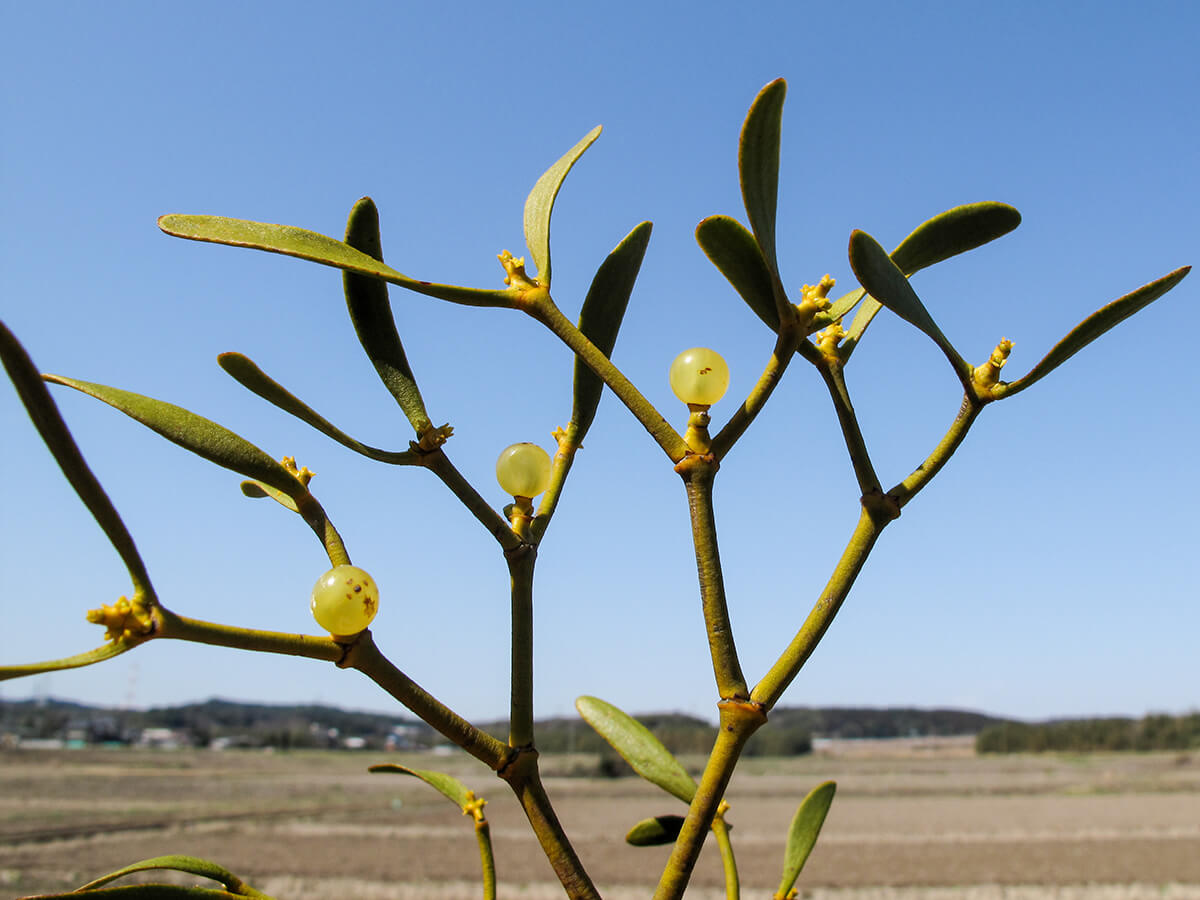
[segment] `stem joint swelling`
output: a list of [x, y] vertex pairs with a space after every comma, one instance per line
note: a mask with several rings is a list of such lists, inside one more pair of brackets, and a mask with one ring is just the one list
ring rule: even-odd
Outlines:
[[897, 499], [890, 494], [876, 489], [863, 495], [860, 499], [861, 505], [874, 524], [880, 528], [901, 516], [901, 506]]

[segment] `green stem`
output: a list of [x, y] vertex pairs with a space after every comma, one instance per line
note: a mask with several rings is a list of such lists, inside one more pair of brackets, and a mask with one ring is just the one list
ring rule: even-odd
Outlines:
[[540, 541], [547, 528], [556, 508], [576, 453], [581, 447], [578, 435], [578, 425], [572, 421], [565, 429], [557, 432], [557, 448], [552, 463], [551, 478], [538, 506], [536, 515], [529, 528], [528, 540], [535, 544]]
[[513, 554], [506, 554], [511, 578], [511, 661], [509, 746], [518, 748], [532, 746], [534, 742], [533, 705], [533, 576], [536, 559], [536, 547], [527, 544]]
[[548, 298], [522, 308], [543, 324], [566, 344], [584, 363], [596, 373], [642, 424], [673, 462], [679, 462], [688, 452], [688, 445], [661, 414], [591, 341], [572, 323], [561, 312]]
[[712, 497], [713, 481], [719, 463], [711, 456], [692, 455], [675, 467], [684, 481], [688, 499], [704, 619], [718, 691], [722, 700], [747, 699], [749, 695], [747, 685], [738, 658], [727, 607], [718, 547]]
[[512, 753], [505, 744], [477, 728], [444, 705], [405, 675], [378, 650], [368, 629], [357, 637], [352, 644], [346, 646], [344, 656], [338, 663], [339, 667], [356, 669], [364, 674], [445, 737], [494, 770], [500, 771], [512, 759]]
[[864, 502], [858, 523], [853, 534], [824, 590], [795, 637], [777, 661], [751, 692], [751, 699], [768, 710], [772, 708], [809, 658], [839, 610], [880, 533], [890, 519], [880, 508], [884, 504]]
[[175, 639], [252, 651], [297, 656], [336, 662], [344, 655], [344, 646], [327, 637], [262, 631], [212, 623], [180, 616], [163, 607], [155, 607], [155, 638]]
[[600, 896], [564, 832], [541, 782], [537, 764], [537, 751], [523, 748], [510, 764], [497, 774], [509, 784], [517, 798], [549, 862], [571, 900], [600, 900]]
[[711, 827], [733, 771], [746, 741], [766, 720], [765, 710], [759, 704], [737, 701], [722, 701], [720, 705], [720, 727], [715, 744], [681, 830], [654, 895], [654, 900], [679, 900], [684, 893], [708, 831]]
[[742, 405], [713, 439], [711, 452], [719, 459], [723, 458], [755, 419], [777, 386], [795, 353], [801, 338], [797, 327], [781, 328], [771, 357], [762, 375]]
[[522, 539], [514, 533], [509, 523], [494, 509], [487, 503], [453, 465], [443, 451], [439, 448], [423, 454], [422, 464], [436, 475], [467, 508], [507, 552], [514, 550], [522, 545]]
[[921, 465], [911, 474], [887, 493], [899, 507], [903, 507], [933, 478], [954, 453], [965, 438], [970, 428], [983, 407], [982, 403], [968, 395], [964, 395], [964, 399], [957, 415], [944, 437]]
[[480, 852], [483, 888], [483, 900], [496, 900], [496, 876], [493, 850], [490, 835], [490, 826], [485, 819], [475, 823], [475, 831]]
[[814, 363], [826, 384], [837, 415], [843, 436], [859, 487], [861, 495], [877, 493], [881, 488], [846, 387], [842, 363], [833, 363], [822, 356]]
[[727, 900], [739, 900], [740, 894], [740, 884], [736, 861], [729, 835], [730, 827], [725, 820], [723, 814], [718, 814], [711, 825], [721, 857], [725, 879], [726, 895]]

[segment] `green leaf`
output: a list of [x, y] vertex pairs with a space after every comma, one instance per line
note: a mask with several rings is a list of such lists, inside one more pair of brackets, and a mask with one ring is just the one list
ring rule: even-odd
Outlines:
[[371, 773], [393, 773], [413, 776], [423, 781], [435, 789], [465, 812], [467, 811], [469, 803], [476, 799], [474, 793], [459, 780], [449, 775], [435, 771], [415, 769], [398, 764], [381, 764], [368, 767]]
[[294, 498], [307, 494], [307, 489], [281, 464], [257, 447], [226, 428], [178, 406], [119, 389], [55, 375], [44, 375], [45, 380], [73, 388], [103, 401], [123, 412], [174, 443], [212, 462], [270, 486]]
[[[399, 336], [388, 295], [386, 283], [374, 278], [369, 278], [346, 271], [343, 275], [345, 295], [350, 317], [361, 344], [385, 386], [396, 400], [419, 436], [432, 426]], [[381, 262], [383, 258], [377, 208], [371, 198], [363, 197], [354, 205], [348, 220], [345, 239], [346, 244]]]
[[153, 870], [173, 870], [206, 878], [222, 883], [233, 895], [263, 898], [267, 896], [245, 884], [240, 878], [218, 864], [200, 858], [181, 855], [167, 855], [153, 858], [129, 865], [92, 881], [78, 888], [77, 892], [90, 891], [132, 873]]
[[[955, 207], [935, 216], [914, 229], [891, 254], [892, 261], [908, 276], [951, 257], [976, 248], [1015, 229], [1022, 221], [1019, 212], [1008, 204], [987, 201]], [[873, 318], [882, 306], [875, 297], [867, 296], [857, 314], [843, 342], [844, 360], [848, 358]], [[829, 313], [841, 317], [864, 295], [860, 291], [854, 302], [850, 302], [851, 294], [834, 303]]]
[[253, 894], [233, 893], [223, 889], [206, 888], [178, 885], [149, 883], [97, 888], [84, 891], [73, 891], [65, 893], [39, 895], [22, 898], [22, 900], [78, 900], [82, 897], [97, 900], [112, 898], [119, 900], [235, 900], [247, 897], [264, 898], [268, 896], [257, 892]]
[[776, 223], [782, 110], [786, 92], [786, 81], [781, 78], [768, 83], [759, 93], [750, 107], [741, 134], [739, 146], [739, 170], [742, 194], [750, 225], [766, 263], [772, 273], [778, 276], [778, 267], [776, 254]]
[[703, 219], [696, 228], [696, 239], [706, 256], [727, 279], [756, 315], [775, 332], [779, 329], [780, 315], [775, 300], [774, 279], [756, 239], [745, 227], [731, 217], [718, 215]]
[[802, 801], [791, 823], [786, 844], [782, 880], [776, 896], [783, 897], [788, 895], [810, 854], [816, 842], [835, 794], [836, 782], [827, 781], [814, 788]]
[[509, 307], [507, 291], [476, 289], [416, 280], [408, 277], [355, 248], [325, 235], [299, 228], [216, 216], [169, 214], [159, 218], [158, 225], [166, 234], [187, 239], [272, 252], [307, 260], [358, 274], [374, 277], [422, 294], [466, 305], [490, 307]]
[[601, 133], [601, 126], [596, 126], [538, 179], [526, 200], [524, 211], [524, 230], [525, 240], [537, 269], [536, 278], [542, 285], [549, 286], [551, 281], [550, 222], [555, 199], [565, 178], [575, 163]]
[[1015, 208], [999, 202], [988, 201], [954, 207], [926, 221], [909, 234], [891, 254], [891, 258], [897, 267], [910, 276], [920, 270], [983, 245], [1014, 230], [1021, 222], [1021, 215]]
[[91, 651], [56, 660], [30, 664], [0, 666], [0, 681], [8, 680], [53, 671], [82, 667], [106, 660], [126, 652], [144, 641], [127, 642], [123, 639], [118, 639]]
[[595, 730], [626, 760], [638, 775], [687, 803], [691, 802], [697, 788], [696, 782], [669, 751], [646, 727], [612, 704], [591, 696], [581, 696], [576, 701], [576, 707], [582, 717]]
[[969, 378], [971, 369], [941, 332], [916, 294], [905, 275], [878, 243], [867, 233], [856, 229], [851, 236], [849, 246], [850, 264], [862, 286], [882, 304], [929, 336], [941, 348], [960, 376]]
[[660, 846], [674, 843], [680, 833], [684, 820], [684, 816], [672, 815], [664, 815], [642, 820], [630, 829], [625, 838], [626, 842], [633, 846]]
[[1190, 265], [1178, 269], [1124, 296], [1100, 309], [1082, 322], [1066, 336], [1025, 376], [1004, 386], [996, 392], [997, 396], [1008, 396], [1018, 393], [1044, 377], [1080, 350], [1128, 317], [1142, 309], [1177, 285], [1190, 272]]
[[[606, 357], [611, 357], [625, 311], [647, 247], [652, 227], [651, 223], [643, 222], [634, 228], [608, 256], [598, 269], [583, 303], [578, 328]], [[574, 368], [574, 391], [572, 418], [576, 431], [576, 440], [581, 443], [592, 423], [603, 392], [603, 381], [585, 364], [576, 357]]]
[[412, 461], [415, 455], [407, 451], [387, 451], [361, 443], [347, 435], [309, 407], [268, 376], [249, 358], [237, 352], [226, 352], [217, 357], [219, 365], [238, 382], [251, 391], [281, 409], [291, 414], [342, 445], [372, 459], [397, 464], [404, 464]]
[[153, 592], [147, 571], [130, 533], [104, 490], [88, 466], [31, 358], [4, 323], [0, 321], [0, 357], [33, 423], [57, 462], [64, 475], [117, 551], [129, 573], [134, 586], [152, 596]]

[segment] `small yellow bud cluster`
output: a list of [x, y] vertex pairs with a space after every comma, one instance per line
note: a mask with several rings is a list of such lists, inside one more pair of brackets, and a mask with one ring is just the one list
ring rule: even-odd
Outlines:
[[307, 487], [315, 473], [305, 467], [301, 469], [297, 465], [295, 458], [291, 456], [286, 456], [281, 461], [282, 465], [303, 485]]
[[428, 425], [421, 433], [416, 444], [417, 449], [428, 452], [441, 447], [453, 433], [453, 427], [448, 424], [438, 427]]
[[801, 302], [795, 306], [802, 325], [807, 326], [818, 313], [827, 310], [831, 304], [827, 298], [829, 293], [836, 281], [827, 273], [816, 285], [803, 285], [801, 289]]
[[104, 604], [98, 609], [89, 610], [86, 617], [89, 622], [102, 625], [106, 628], [105, 639], [114, 642], [143, 636], [153, 631], [153, 622], [149, 613], [142, 605], [123, 596], [113, 605]]
[[463, 805], [463, 815], [471, 815], [477, 824], [485, 822], [486, 818], [482, 808], [489, 802], [482, 798], [477, 798], [473, 791], [467, 790], [465, 797], [465, 801]]
[[537, 287], [536, 283], [529, 277], [525, 270], [525, 259], [521, 257], [514, 257], [509, 251], [503, 250], [497, 257], [505, 271], [504, 283], [512, 288], [521, 289], [528, 289]]
[[995, 348], [987, 361], [974, 369], [972, 379], [976, 386], [985, 391], [989, 392], [998, 384], [1000, 371], [1007, 361], [1013, 347], [1013, 342], [1004, 337]]
[[817, 349], [825, 358], [835, 361], [840, 361], [838, 350], [839, 343], [846, 333], [845, 329], [840, 324], [835, 322], [819, 333], [816, 340]]

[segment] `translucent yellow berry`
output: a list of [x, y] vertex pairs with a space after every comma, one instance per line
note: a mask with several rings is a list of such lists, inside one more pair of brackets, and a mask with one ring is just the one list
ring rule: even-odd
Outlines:
[[723, 358], [713, 350], [706, 348], [692, 348], [680, 354], [671, 365], [669, 373], [670, 386], [680, 400], [687, 404], [707, 406], [717, 402], [725, 393], [729, 384], [729, 369]]
[[496, 466], [496, 477], [502, 489], [511, 496], [531, 498], [543, 492], [549, 483], [551, 471], [551, 460], [549, 454], [538, 445], [525, 442], [509, 446], [500, 454]]
[[378, 610], [379, 596], [378, 589], [372, 576], [362, 569], [351, 565], [339, 565], [330, 570], [321, 577], [313, 588], [310, 607], [313, 615], [318, 624], [335, 636], [348, 636], [357, 634], [365, 629], [374, 618]]

